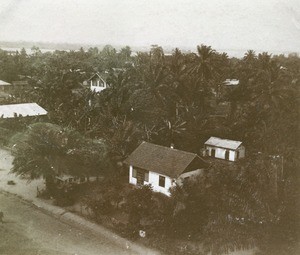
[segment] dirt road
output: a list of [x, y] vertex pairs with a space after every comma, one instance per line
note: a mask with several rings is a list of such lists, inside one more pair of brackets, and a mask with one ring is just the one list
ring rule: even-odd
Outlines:
[[16, 196], [0, 193], [0, 208], [4, 213], [4, 224], [0, 224], [0, 254], [5, 255], [76, 255], [123, 254], [133, 254], [126, 250], [122, 249], [115, 244], [103, 237], [97, 236], [86, 230], [71, 226], [56, 219], [42, 212], [29, 203], [25, 202]]

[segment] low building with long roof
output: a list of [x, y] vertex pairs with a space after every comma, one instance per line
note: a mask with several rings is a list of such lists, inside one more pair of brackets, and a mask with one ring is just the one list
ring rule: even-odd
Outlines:
[[0, 118], [6, 118], [4, 119], [20, 117], [36, 116], [40, 116], [47, 115], [47, 111], [36, 103], [21, 103], [19, 104], [14, 104], [0, 105]]

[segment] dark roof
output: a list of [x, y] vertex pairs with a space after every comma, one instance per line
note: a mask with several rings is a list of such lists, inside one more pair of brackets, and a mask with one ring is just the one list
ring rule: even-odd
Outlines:
[[140, 145], [124, 162], [129, 165], [132, 165], [139, 168], [150, 171], [159, 173], [174, 178], [178, 177], [180, 174], [198, 169], [201, 169], [207, 166], [207, 163], [196, 154], [166, 147], [161, 146], [146, 142], [140, 143]]

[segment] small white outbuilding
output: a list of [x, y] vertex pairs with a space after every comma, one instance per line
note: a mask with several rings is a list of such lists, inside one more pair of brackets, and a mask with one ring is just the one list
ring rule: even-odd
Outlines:
[[243, 146], [241, 141], [230, 140], [228, 139], [224, 139], [216, 137], [210, 137], [205, 143], [205, 155], [208, 156], [215, 158], [224, 159], [230, 161], [237, 161], [237, 160], [245, 157], [245, 147]]

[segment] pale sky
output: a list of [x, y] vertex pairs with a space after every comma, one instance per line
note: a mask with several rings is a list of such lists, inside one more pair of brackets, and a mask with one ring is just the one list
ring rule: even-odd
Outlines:
[[19, 40], [28, 41], [104, 44], [139, 46], [148, 46], [153, 43], [163, 46], [194, 47], [203, 43], [217, 49], [247, 49], [277, 51], [295, 51], [300, 52], [300, 0], [0, 0], [0, 41], [15, 41]]

